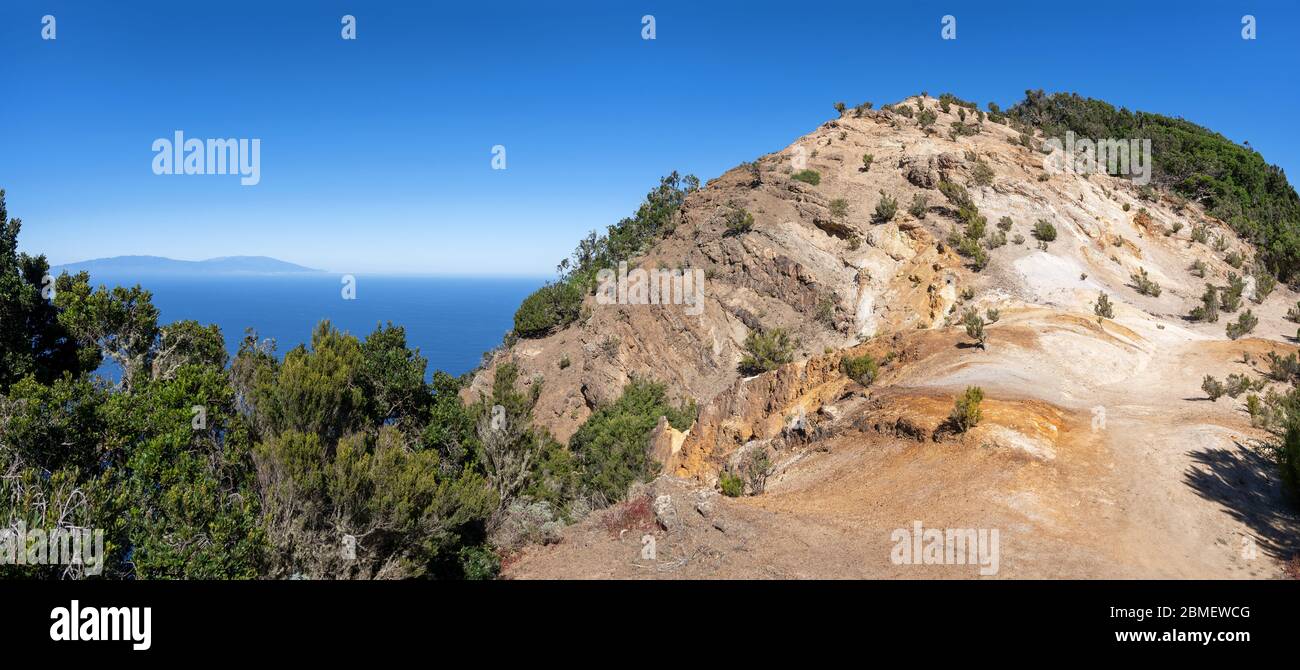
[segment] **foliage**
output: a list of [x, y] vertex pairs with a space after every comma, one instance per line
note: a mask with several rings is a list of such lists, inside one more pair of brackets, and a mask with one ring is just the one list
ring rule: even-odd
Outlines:
[[1216, 287], [1210, 284], [1206, 284], [1206, 288], [1201, 298], [1202, 304], [1192, 310], [1190, 316], [1193, 320], [1212, 323], [1218, 321], [1219, 315], [1219, 302], [1220, 298]]
[[967, 387], [962, 395], [955, 400], [954, 407], [949, 417], [949, 421], [952, 427], [956, 432], [963, 433], [978, 425], [982, 415], [980, 406], [984, 396], [981, 387]]
[[1253, 315], [1252, 311], [1248, 309], [1244, 312], [1238, 315], [1237, 321], [1227, 325], [1226, 330], [1226, 334], [1230, 339], [1235, 340], [1248, 334], [1253, 331], [1258, 324], [1258, 318]]
[[575, 282], [559, 281], [547, 284], [524, 299], [514, 315], [514, 332], [521, 337], [530, 338], [543, 337], [573, 322], [579, 315], [584, 294], [581, 289]]
[[744, 480], [738, 475], [723, 471], [719, 475], [719, 486], [723, 495], [730, 497], [739, 497], [743, 495], [744, 491]]
[[[566, 450], [540, 432], [524, 430], [531, 459], [518, 487], [500, 488], [492, 448], [475, 429], [476, 418], [487, 414], [484, 404], [467, 406], [460, 398], [461, 383], [440, 371], [426, 384], [426, 360], [407, 345], [404, 329], [386, 323], [361, 341], [322, 322], [312, 334], [310, 345], [296, 347], [278, 361], [273, 344], [249, 332], [231, 361], [218, 327], [187, 320], [160, 326], [150, 293], [139, 287], [91, 287], [86, 274], [58, 276], [52, 303], [30, 303], [34, 284], [12, 268], [44, 269], [44, 264], [6, 249], [0, 256], [0, 301], [9, 316], [25, 309], [26, 319], [12, 323], [23, 342], [46, 343], [41, 351], [6, 350], [0, 398], [0, 526], [22, 521], [32, 528], [103, 528], [107, 561], [101, 576], [112, 578], [260, 578], [491, 577], [500, 565], [485, 539], [503, 494], [564, 500], [575, 492]], [[2, 566], [0, 576], [45, 577], [86, 576], [85, 566]], [[91, 373], [104, 358], [121, 365], [121, 384], [107, 384]], [[526, 427], [532, 403], [495, 394], [493, 401], [521, 407], [511, 413]], [[356, 559], [343, 557], [348, 535], [355, 539]]]
[[984, 329], [985, 321], [974, 308], [967, 308], [963, 315], [963, 323], [967, 336], [971, 338], [982, 349], [986, 347], [987, 335]]
[[1032, 230], [1033, 236], [1041, 242], [1050, 242], [1055, 240], [1057, 236], [1057, 231], [1053, 224], [1044, 219], [1038, 219], [1035, 224]]
[[1094, 306], [1094, 312], [1096, 316], [1107, 318], [1114, 318], [1114, 314], [1113, 307], [1106, 293], [1101, 292]]
[[1083, 137], [1136, 137], [1152, 139], [1152, 183], [1203, 205], [1211, 215], [1228, 222], [1239, 235], [1255, 244], [1266, 267], [1284, 281], [1291, 281], [1300, 269], [1300, 200], [1281, 168], [1268, 164], [1257, 151], [1188, 121], [1145, 112], [1134, 112], [1075, 94], [1046, 95], [1041, 91], [1027, 91], [1025, 100], [1008, 110], [1012, 118], [1041, 128], [1047, 136], [1063, 136], [1068, 129]]
[[84, 354], [98, 355], [94, 350], [81, 351], [67, 328], [60, 320], [58, 310], [42, 289], [56, 290], [56, 286], [47, 283], [49, 266], [44, 256], [31, 256], [17, 251], [17, 240], [22, 221], [8, 217], [4, 190], [0, 189], [0, 394], [13, 383], [31, 374], [42, 384], [49, 384], [67, 372], [75, 375], [92, 370], [99, 364], [98, 358], [88, 358]]
[[656, 474], [658, 466], [647, 454], [650, 436], [660, 417], [666, 417], [670, 425], [680, 430], [687, 430], [695, 419], [694, 403], [678, 406], [669, 403], [664, 385], [642, 379], [634, 379], [626, 385], [620, 398], [613, 403], [596, 409], [570, 439], [569, 448], [579, 463], [581, 485], [584, 492], [607, 504], [623, 499], [631, 483], [645, 480]]
[[928, 198], [925, 194], [917, 193], [914, 196], [908, 210], [911, 215], [918, 220], [926, 217], [928, 209]]
[[875, 358], [868, 354], [857, 356], [847, 356], [841, 360], [840, 369], [846, 376], [864, 386], [870, 386], [878, 376], [879, 365]]
[[732, 235], [737, 235], [746, 233], [752, 230], [754, 223], [754, 218], [752, 214], [745, 209], [740, 207], [732, 207], [725, 217], [726, 233]]
[[875, 209], [875, 221], [882, 223], [892, 220], [897, 211], [898, 206], [896, 200], [883, 191], [880, 192], [881, 198]]
[[515, 335], [526, 338], [543, 337], [575, 321], [580, 316], [582, 299], [594, 289], [598, 270], [616, 267], [620, 261], [627, 261], [647, 250], [651, 244], [674, 230], [678, 212], [687, 196], [699, 189], [699, 180], [693, 176], [682, 176], [674, 172], [660, 180], [660, 184], [648, 193], [634, 215], [607, 227], [604, 235], [591, 230], [580, 242], [571, 257], [562, 260], [557, 267], [560, 276], [555, 282], [547, 284], [524, 300], [515, 315]]
[[754, 375], [772, 370], [793, 360], [794, 343], [788, 332], [782, 328], [774, 328], [769, 330], [756, 330], [749, 333], [744, 344], [746, 353], [739, 366], [741, 374]]
[[1155, 297], [1159, 297], [1162, 293], [1162, 289], [1159, 284], [1152, 280], [1144, 268], [1139, 267], [1138, 272], [1130, 274], [1130, 279], [1139, 294]]
[[820, 173], [814, 170], [809, 169], [805, 169], [791, 175], [791, 178], [815, 186], [820, 183]]
[[1211, 401], [1215, 401], [1224, 394], [1225, 390], [1223, 384], [1213, 377], [1208, 374], [1203, 380], [1201, 387]]

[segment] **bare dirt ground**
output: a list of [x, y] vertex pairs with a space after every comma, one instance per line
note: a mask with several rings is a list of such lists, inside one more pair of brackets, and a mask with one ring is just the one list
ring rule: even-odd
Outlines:
[[[895, 374], [908, 379], [910, 369], [931, 370], [935, 382], [897, 390], [889, 406], [906, 405], [923, 415], [946, 411], [945, 403], [966, 384], [979, 383], [987, 394], [982, 434], [936, 442], [863, 431], [848, 431], [800, 450], [760, 496], [725, 498], [696, 482], [663, 477], [652, 485], [648, 498], [669, 495], [681, 525], [669, 532], [655, 523], [653, 513], [623, 520], [621, 508], [573, 526], [558, 545], [530, 548], [508, 566], [505, 575], [512, 578], [1281, 578], [1283, 561], [1295, 553], [1300, 522], [1278, 478], [1276, 465], [1255, 443], [1261, 436], [1236, 401], [1209, 402], [1197, 388], [1206, 370], [1222, 375], [1250, 367], [1224, 361], [1286, 345], [1264, 341], [1147, 341], [1133, 332], [1138, 348], [1116, 337], [1117, 372], [1093, 375], [1105, 383], [1063, 391], [1069, 373], [1058, 366], [1055, 383], [1043, 383], [1034, 394], [1053, 403], [1023, 395], [1023, 375], [1039, 376], [1036, 365], [1054, 365], [1041, 349], [1045, 341], [1060, 357], [1080, 356], [1060, 330], [1059, 315], [1042, 311], [994, 325], [988, 352], [972, 354], [955, 346], [941, 348]], [[981, 575], [978, 565], [897, 564], [891, 559], [896, 529], [911, 529], [917, 520], [926, 528], [999, 529], [1000, 545], [997, 575]], [[1025, 424], [1047, 420], [1053, 428], [1049, 440], [1035, 439]], [[644, 535], [655, 537], [655, 559], [642, 558]], [[1036, 356], [1012, 343], [1037, 337]], [[708, 518], [695, 508], [702, 495], [714, 505]], [[1096, 343], [1097, 337], [1077, 335], [1082, 344]], [[1108, 361], [1092, 352], [1094, 366]]]

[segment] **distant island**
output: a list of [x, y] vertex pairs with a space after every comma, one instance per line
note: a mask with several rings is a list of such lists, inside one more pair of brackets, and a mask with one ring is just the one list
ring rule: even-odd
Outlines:
[[55, 275], [65, 271], [72, 273], [86, 271], [92, 274], [173, 275], [271, 274], [323, 273], [325, 271], [306, 267], [264, 256], [230, 256], [197, 261], [178, 260], [155, 256], [133, 255], [88, 260], [54, 266], [50, 269]]

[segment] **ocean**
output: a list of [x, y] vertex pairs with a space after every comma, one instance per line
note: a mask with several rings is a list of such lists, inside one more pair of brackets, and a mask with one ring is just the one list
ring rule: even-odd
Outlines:
[[513, 324], [513, 314], [522, 300], [544, 283], [544, 279], [426, 277], [355, 275], [355, 299], [343, 299], [341, 274], [310, 274], [294, 275], [132, 276], [92, 275], [92, 284], [132, 286], [137, 283], [153, 294], [153, 303], [160, 311], [159, 324], [188, 319], [219, 325], [231, 355], [235, 354], [247, 328], [255, 329], [260, 339], [275, 338], [279, 357], [300, 343], [309, 344], [312, 331], [318, 322], [328, 318], [336, 328], [364, 339], [379, 324], [388, 322], [405, 327], [408, 346], [418, 349], [429, 362], [428, 377], [437, 369], [457, 376], [477, 368], [483, 353], [500, 344]]

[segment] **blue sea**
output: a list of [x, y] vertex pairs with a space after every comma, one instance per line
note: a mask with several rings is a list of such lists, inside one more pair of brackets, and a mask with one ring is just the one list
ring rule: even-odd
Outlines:
[[408, 344], [429, 360], [428, 376], [437, 368], [456, 376], [477, 368], [483, 353], [500, 344], [505, 333], [511, 329], [515, 310], [524, 298], [543, 284], [544, 279], [464, 278], [355, 275], [355, 299], [343, 299], [340, 274], [273, 275], [161, 276], [117, 277], [99, 274], [92, 276], [92, 284], [132, 286], [137, 283], [153, 294], [153, 303], [160, 311], [159, 324], [188, 319], [219, 325], [232, 357], [244, 336], [245, 328], [254, 328], [260, 338], [275, 338], [280, 356], [300, 343], [310, 344], [311, 331], [320, 320], [327, 319], [337, 328], [364, 339], [380, 323], [388, 322], [405, 327]]

